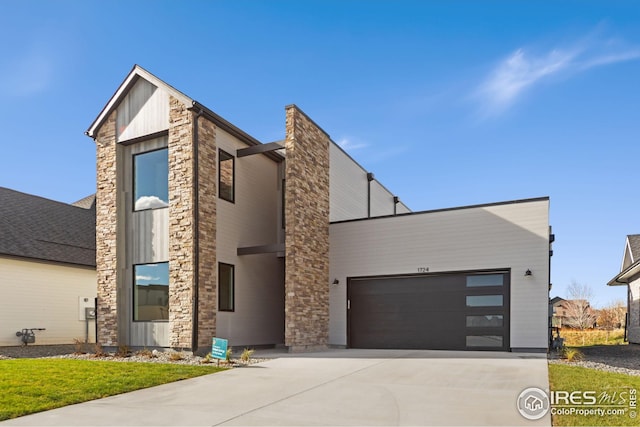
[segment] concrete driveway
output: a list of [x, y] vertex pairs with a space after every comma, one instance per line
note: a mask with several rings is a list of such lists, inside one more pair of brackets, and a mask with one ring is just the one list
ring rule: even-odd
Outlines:
[[172, 426], [255, 425], [550, 425], [550, 415], [534, 422], [523, 418], [517, 410], [516, 401], [521, 391], [531, 386], [548, 390], [548, 374], [546, 356], [510, 353], [393, 350], [331, 350], [326, 352], [303, 354], [257, 354], [258, 357], [269, 356], [275, 358], [259, 364], [62, 408], [7, 421], [1, 425], [168, 425]]

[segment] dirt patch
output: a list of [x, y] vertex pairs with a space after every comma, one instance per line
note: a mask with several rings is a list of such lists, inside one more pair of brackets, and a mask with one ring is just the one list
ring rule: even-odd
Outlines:
[[6, 358], [28, 358], [49, 357], [73, 353], [75, 349], [75, 345], [70, 344], [66, 345], [37, 345], [15, 346], [0, 347], [0, 356], [4, 356]]
[[640, 370], [640, 345], [632, 344], [627, 345], [597, 346], [584, 347], [578, 348], [584, 355], [584, 359], [588, 361], [605, 364], [611, 366], [629, 369]]

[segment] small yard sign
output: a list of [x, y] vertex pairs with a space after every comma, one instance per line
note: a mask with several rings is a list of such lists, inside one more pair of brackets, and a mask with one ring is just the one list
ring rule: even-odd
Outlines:
[[226, 355], [228, 346], [228, 342], [226, 339], [216, 338], [214, 337], [212, 340], [212, 348], [211, 357], [222, 360], [226, 360]]

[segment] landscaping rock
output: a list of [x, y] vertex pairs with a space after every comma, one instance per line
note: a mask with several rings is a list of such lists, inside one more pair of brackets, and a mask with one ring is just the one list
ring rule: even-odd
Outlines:
[[630, 344], [626, 345], [611, 345], [580, 347], [577, 349], [584, 355], [583, 360], [570, 362], [559, 358], [556, 352], [549, 353], [549, 363], [564, 364], [574, 366], [578, 366], [610, 372], [620, 373], [628, 375], [640, 376], [640, 345]]
[[[90, 360], [124, 362], [165, 363], [188, 365], [213, 364], [217, 364], [217, 360], [194, 355], [188, 352], [176, 352], [172, 350], [164, 351], [158, 350], [133, 352], [125, 357], [120, 357], [113, 353], [105, 353], [108, 355], [99, 357], [92, 353], [86, 353], [82, 354], [74, 353], [75, 349], [74, 345], [35, 346], [0, 347], [0, 360], [15, 358], [51, 358], [85, 360]], [[219, 365], [222, 367], [239, 367], [253, 364], [261, 362], [267, 359], [252, 358], [246, 363], [238, 359], [233, 359], [231, 363], [220, 361]], [[179, 353], [179, 357], [174, 356]]]

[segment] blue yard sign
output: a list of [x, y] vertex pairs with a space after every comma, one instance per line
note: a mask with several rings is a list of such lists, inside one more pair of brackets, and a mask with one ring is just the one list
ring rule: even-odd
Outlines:
[[214, 337], [212, 340], [212, 346], [211, 357], [222, 360], [226, 360], [226, 355], [228, 346], [228, 342], [226, 339], [216, 338]]

